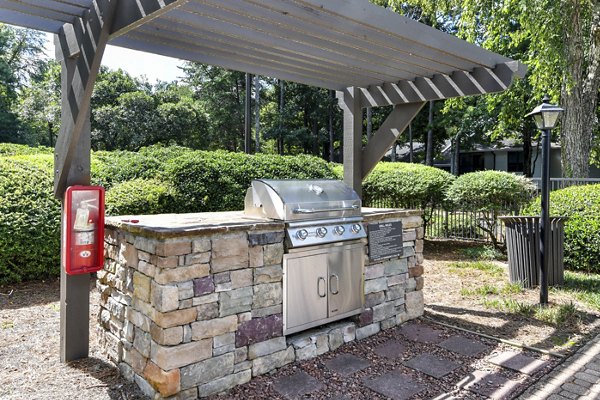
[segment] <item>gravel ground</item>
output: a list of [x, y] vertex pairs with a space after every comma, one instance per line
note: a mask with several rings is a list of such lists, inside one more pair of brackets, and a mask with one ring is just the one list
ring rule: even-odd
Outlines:
[[61, 363], [59, 357], [59, 308], [59, 282], [55, 280], [47, 282], [34, 282], [6, 287], [0, 287], [0, 399], [6, 400], [27, 399], [84, 399], [91, 400], [110, 399], [129, 400], [146, 398], [135, 385], [127, 382], [119, 376], [119, 371], [101, 354], [95, 328], [99, 296], [95, 288], [91, 292], [90, 348], [90, 358], [66, 364]]

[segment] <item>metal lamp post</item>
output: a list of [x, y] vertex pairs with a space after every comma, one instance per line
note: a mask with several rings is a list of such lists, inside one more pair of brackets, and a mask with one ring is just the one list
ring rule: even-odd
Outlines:
[[541, 105], [537, 107], [530, 113], [525, 116], [532, 116], [538, 129], [542, 131], [542, 169], [541, 210], [540, 233], [540, 305], [548, 305], [548, 284], [547, 275], [549, 262], [550, 250], [547, 246], [549, 239], [550, 228], [549, 223], [549, 194], [550, 172], [550, 152], [551, 130], [555, 128], [560, 113], [563, 109], [555, 105], [549, 104], [549, 97], [545, 96]]

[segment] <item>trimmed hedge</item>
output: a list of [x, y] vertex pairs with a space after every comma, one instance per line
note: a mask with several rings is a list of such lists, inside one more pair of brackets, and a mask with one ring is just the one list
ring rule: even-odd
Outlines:
[[196, 151], [169, 161], [165, 175], [167, 181], [171, 182], [177, 193], [177, 204], [180, 212], [202, 212], [236, 210], [243, 209], [245, 194], [253, 179], [263, 178], [276, 179], [282, 179], [337, 178], [327, 162], [318, 158], [304, 155], [291, 157], [287, 156], [261, 155], [250, 156], [245, 154], [220, 151], [212, 152]]
[[390, 207], [411, 208], [417, 207], [423, 209], [434, 207], [440, 204], [444, 201], [446, 191], [456, 177], [440, 169], [419, 164], [391, 162], [380, 162], [363, 182], [363, 196], [365, 204], [371, 204], [375, 201], [382, 199], [388, 202]]
[[459, 176], [452, 184], [447, 193], [447, 198], [452, 204], [465, 210], [480, 211], [506, 211], [507, 206], [519, 208], [527, 203], [530, 199], [535, 190], [535, 186], [530, 180], [525, 177], [506, 172], [489, 170], [469, 173]]
[[0, 156], [30, 155], [33, 154], [53, 154], [53, 149], [49, 147], [42, 146], [34, 147], [29, 146], [20, 144], [6, 143], [0, 143]]
[[[96, 152], [92, 154], [92, 183], [104, 185], [107, 189], [106, 196], [107, 215], [241, 210], [245, 193], [252, 179], [259, 178], [336, 178], [328, 162], [309, 156], [286, 157], [266, 155], [253, 156], [237, 153], [194, 151], [186, 148], [153, 146], [136, 152]], [[5, 153], [0, 155], [0, 284], [58, 276], [60, 260], [60, 203], [53, 197], [53, 152], [17, 145], [3, 146]]]
[[505, 245], [501, 245], [496, 236], [499, 215], [510, 210], [518, 210], [530, 200], [536, 188], [532, 181], [522, 176], [506, 172], [489, 170], [469, 173], [459, 176], [451, 185], [447, 193], [447, 200], [458, 209], [468, 211], [478, 211], [482, 213], [482, 218], [476, 222], [478, 227], [486, 233], [496, 249], [503, 249]]
[[35, 279], [40, 279], [59, 274], [60, 256], [60, 203], [53, 197], [53, 185], [52, 168], [47, 169], [41, 168], [34, 162], [28, 162], [23, 159], [0, 157], [0, 284]]
[[[550, 216], [564, 216], [569, 217], [565, 224], [565, 238], [564, 249], [565, 263], [568, 269], [600, 273], [600, 184], [576, 186], [550, 192]], [[538, 197], [524, 209], [524, 215], [540, 215], [540, 198]]]
[[139, 178], [115, 184], [111, 189], [106, 192], [106, 215], [130, 215], [153, 214], [176, 212], [175, 205], [175, 200], [176, 196], [175, 191], [171, 185], [156, 179], [150, 179]]

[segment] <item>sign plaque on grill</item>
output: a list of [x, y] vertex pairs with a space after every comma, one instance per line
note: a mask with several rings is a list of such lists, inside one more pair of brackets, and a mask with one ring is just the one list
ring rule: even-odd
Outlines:
[[368, 225], [368, 236], [369, 258], [372, 261], [380, 261], [386, 259], [402, 256], [403, 252], [402, 221], [397, 221], [395, 222], [389, 222], [373, 223]]

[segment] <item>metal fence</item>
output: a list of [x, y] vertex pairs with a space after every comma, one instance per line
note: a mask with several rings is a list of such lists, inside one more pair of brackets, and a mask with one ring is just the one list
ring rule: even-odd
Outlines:
[[[550, 191], [561, 189], [572, 186], [576, 186], [594, 184], [600, 184], [600, 178], [550, 178]], [[531, 179], [541, 190], [541, 178], [531, 178]]]
[[[426, 217], [430, 216], [426, 230], [426, 237], [431, 238], [441, 238], [490, 242], [491, 240], [488, 234], [481, 227], [488, 219], [487, 213], [445, 208], [438, 208], [425, 210]], [[551, 178], [551, 191], [573, 186], [592, 184], [600, 184], [600, 179], [566, 178]], [[390, 208], [407, 208], [418, 209], [421, 207], [417, 204], [406, 206], [388, 198], [382, 198], [380, 199], [370, 199], [365, 201], [365, 207]], [[491, 225], [491, 229], [499, 242], [503, 242], [505, 235], [505, 228], [503, 223], [497, 221]], [[508, 206], [497, 215], [512, 216], [519, 215], [519, 208]], [[541, 188], [541, 178], [533, 178], [532, 180]]]

